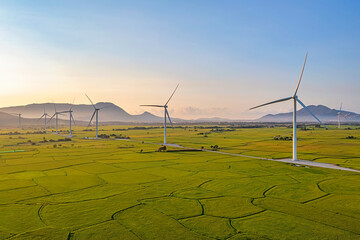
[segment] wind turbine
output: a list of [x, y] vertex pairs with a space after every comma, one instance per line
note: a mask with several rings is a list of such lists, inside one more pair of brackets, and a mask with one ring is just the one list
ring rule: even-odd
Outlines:
[[46, 120], [49, 115], [45, 112], [45, 104], [44, 107], [44, 113], [38, 120], [42, 119], [44, 116], [44, 130], [46, 134], [47, 121]]
[[297, 107], [297, 102], [305, 109], [322, 125], [327, 129], [326, 125], [321, 122], [298, 98], [297, 93], [303, 74], [308, 54], [306, 53], [305, 61], [304, 62], [300, 76], [294, 93], [293, 96], [277, 100], [263, 104], [250, 108], [250, 110], [264, 106], [280, 102], [287, 101], [292, 99], [293, 101], [293, 160], [296, 161], [297, 159], [297, 121], [296, 117]]
[[176, 91], [179, 85], [180, 84], [178, 84], [168, 100], [164, 105], [141, 105], [139, 106], [152, 107], [160, 107], [164, 108], [164, 145], [167, 144], [167, 134], [166, 136], [167, 130], [167, 118], [168, 118], [171, 125], [173, 128], [173, 125], [167, 109], [168, 108], [168, 104], [171, 99]]
[[73, 117], [73, 113], [72, 115], [73, 111], [72, 110], [73, 104], [75, 100], [75, 99], [74, 97], [73, 103], [71, 105], [70, 109], [66, 111], [59, 112], [59, 114], [69, 113], [69, 137], [72, 137], [72, 120], [75, 126], [75, 121]]
[[90, 126], [93, 119], [96, 114], [96, 139], [98, 139], [98, 113], [100, 109], [103, 109], [101, 108], [97, 108], [93, 103], [89, 97], [85, 94], [88, 99], [91, 103], [94, 108], [94, 111], [92, 116], [88, 125], [88, 127]]
[[62, 115], [61, 112], [57, 112], [56, 110], [56, 106], [54, 102], [54, 105], [55, 113], [53, 114], [48, 122], [50, 122], [54, 117], [55, 115], [56, 123], [56, 134], [58, 134], [58, 115]]
[[21, 116], [23, 114], [19, 113], [18, 115], [19, 119], [19, 129], [21, 130], [22, 129], [22, 125], [21, 120], [22, 119]]
[[22, 121], [21, 115], [23, 114], [19, 113], [10, 113], [11, 115], [18, 116], [18, 126], [20, 130], [22, 130], [22, 126], [21, 119]]
[[340, 108], [338, 114], [338, 128], [342, 127], [341, 126], [340, 120], [342, 108], [342, 104], [341, 102]]
[[72, 135], [72, 120], [75, 126], [75, 121], [73, 117], [73, 113], [72, 115], [73, 112], [71, 107], [69, 110], [65, 111], [59, 112], [59, 114], [68, 113], [69, 113], [69, 137], [73, 136]]
[[21, 112], [25, 110], [23, 109], [27, 106], [23, 106], [22, 110], [18, 113], [10, 113], [11, 115], [18, 116], [18, 126], [21, 131], [22, 129], [22, 116], [21, 118], [22, 114]]

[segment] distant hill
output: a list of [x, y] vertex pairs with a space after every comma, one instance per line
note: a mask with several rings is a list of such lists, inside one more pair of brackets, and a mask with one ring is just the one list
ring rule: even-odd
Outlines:
[[[132, 115], [128, 113], [120, 107], [112, 103], [108, 102], [100, 102], [95, 104], [96, 107], [102, 109], [99, 112], [99, 122], [105, 123], [108, 122], [117, 123], [115, 122], [124, 123], [159, 123], [163, 122], [163, 117], [159, 117], [147, 112], [137, 115]], [[45, 103], [43, 104], [31, 104], [24, 106], [17, 106], [0, 108], [0, 112], [5, 113], [22, 113], [23, 118], [39, 118], [44, 112], [44, 106], [46, 112], [51, 116], [55, 113], [54, 103]], [[77, 105], [73, 105], [65, 103], [56, 103], [56, 110], [59, 112], [68, 110], [72, 108], [75, 121], [80, 121], [89, 122], [94, 110], [93, 106], [84, 104]], [[59, 116], [59, 119], [68, 119], [68, 114]], [[186, 121], [184, 120], [175, 118], [171, 118], [173, 122]], [[14, 119], [18, 118], [15, 116], [6, 116], [3, 121], [9, 121], [8, 117], [15, 117]], [[1, 123], [2, 118], [0, 115], [0, 125]]]
[[[329, 108], [325, 106], [321, 105], [310, 105], [306, 107], [308, 107], [312, 113], [316, 115], [321, 121], [328, 122], [337, 122], [339, 110]], [[287, 113], [273, 114], [269, 114], [262, 117], [256, 120], [260, 122], [292, 122], [293, 118], [293, 112], [289, 112]], [[341, 111], [341, 122], [360, 122], [360, 114], [355, 113], [346, 111]], [[299, 122], [317, 122], [307, 111], [303, 108], [297, 111], [297, 118]]]
[[8, 127], [12, 126], [17, 123], [18, 123], [18, 117], [16, 116], [1, 112], [0, 113], [0, 125], [4, 127]]

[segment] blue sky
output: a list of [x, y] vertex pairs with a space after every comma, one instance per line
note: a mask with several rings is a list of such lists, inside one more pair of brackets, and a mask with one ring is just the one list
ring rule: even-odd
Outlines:
[[139, 113], [147, 109], [156, 114], [158, 110], [140, 108], [138, 104], [155, 104], [164, 103], [176, 85], [180, 83], [179, 91], [170, 103], [170, 111], [173, 117], [191, 118], [216, 116], [238, 119], [250, 119], [266, 114], [291, 110], [291, 103], [283, 103], [249, 112], [248, 108], [261, 103], [292, 95], [298, 79], [306, 52], [310, 52], [299, 94], [300, 99], [306, 104], [322, 104], [337, 109], [342, 101], [346, 110], [360, 112], [360, 46], [360, 3], [356, 1], [39, 1], [0, 1], [0, 77], [2, 84], [0, 91], [0, 106], [5, 106], [41, 102], [70, 102], [76, 97], [75, 103], [87, 103], [84, 92], [91, 96], [95, 102], [110, 101], [122, 107], [130, 113]]

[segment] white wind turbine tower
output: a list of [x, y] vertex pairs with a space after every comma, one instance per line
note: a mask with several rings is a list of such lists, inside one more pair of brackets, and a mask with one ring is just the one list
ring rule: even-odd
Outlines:
[[168, 108], [168, 104], [171, 99], [176, 91], [179, 85], [180, 84], [178, 84], [168, 100], [164, 105], [141, 105], [139, 106], [154, 107], [160, 107], [164, 108], [164, 145], [167, 144], [167, 126], [167, 118], [168, 118], [171, 125], [173, 127], [169, 114], [167, 108]]
[[338, 114], [338, 128], [342, 127], [341, 126], [340, 120], [342, 108], [342, 104], [341, 102], [340, 108]]
[[250, 108], [250, 110], [275, 103], [291, 100], [292, 98], [293, 102], [293, 160], [296, 161], [297, 159], [297, 121], [296, 117], [297, 107], [297, 102], [305, 109], [322, 125], [327, 129], [328, 129], [308, 108], [298, 99], [297, 92], [301, 81], [305, 66], [308, 54], [306, 54], [306, 55], [302, 70], [293, 96], [286, 98], [277, 100], [263, 104]]
[[95, 121], [96, 119], [96, 139], [98, 139], [98, 113], [100, 109], [103, 109], [101, 108], [97, 108], [93, 103], [89, 97], [85, 94], [88, 99], [94, 108], [94, 111], [92, 116], [88, 125], [88, 127], [90, 126], [93, 119], [96, 114]]
[[44, 113], [39, 119], [39, 120], [43, 118], [44, 116], [44, 130], [46, 134], [47, 121], [46, 120], [49, 115], [45, 112], [45, 104], [44, 106]]

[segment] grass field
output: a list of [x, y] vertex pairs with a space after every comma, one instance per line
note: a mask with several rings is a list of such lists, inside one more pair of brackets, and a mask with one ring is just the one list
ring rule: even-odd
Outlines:
[[[151, 143], [162, 143], [163, 129], [159, 128], [136, 129], [130, 126], [104, 126], [99, 133], [109, 135], [127, 135], [131, 141], [109, 139], [95, 140], [82, 138], [95, 136], [94, 132], [79, 127], [75, 129], [75, 137], [70, 141], [64, 141], [64, 137], [53, 134], [26, 134], [29, 130], [24, 130], [18, 135], [9, 135], [10, 130], [1, 130], [0, 139], [0, 239], [232, 239], [360, 239], [360, 173], [317, 168], [298, 167], [283, 163], [217, 154], [199, 151], [189, 152], [183, 151], [155, 152], [159, 146]], [[273, 140], [275, 135], [290, 136], [292, 130], [286, 127], [266, 128], [212, 128], [200, 126], [189, 126], [168, 130], [168, 141], [190, 148], [210, 148], [217, 144], [220, 151], [272, 158], [291, 158], [291, 141]], [[299, 131], [298, 154], [301, 159], [331, 163], [360, 170], [360, 129], [351, 126], [348, 130], [331, 128], [327, 131], [317, 128], [306, 131]], [[11, 150], [24, 150], [15, 153]]]

